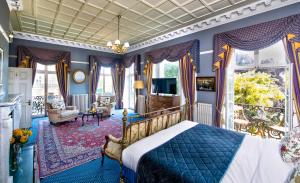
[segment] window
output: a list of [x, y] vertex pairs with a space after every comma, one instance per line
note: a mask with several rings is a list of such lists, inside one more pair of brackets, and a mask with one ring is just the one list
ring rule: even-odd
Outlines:
[[279, 67], [286, 67], [287, 63], [287, 60], [286, 55], [284, 51], [284, 47], [283, 43], [280, 41], [271, 46], [266, 48], [254, 51], [247, 51], [243, 50], [235, 49], [234, 54], [234, 59], [235, 61], [233, 66], [237, 69], [249, 69], [258, 68]]
[[[224, 111], [223, 116], [225, 120], [225, 125], [227, 128], [262, 136], [262, 137], [275, 138], [280, 138], [292, 125], [293, 120], [292, 117], [293, 109], [291, 97], [291, 69], [282, 41], [280, 41], [270, 46], [259, 50], [252, 51], [248, 51], [236, 49], [234, 51], [232, 59], [226, 71], [226, 98], [223, 111]], [[258, 120], [260, 120], [264, 127], [268, 127], [270, 133], [264, 133], [260, 126], [251, 126]], [[239, 122], [244, 121], [248, 122], [251, 128], [244, 127], [246, 126]], [[275, 130], [280, 129], [280, 133]], [[275, 132], [273, 133], [273, 128]]]
[[124, 107], [127, 108], [134, 109], [135, 105], [136, 96], [135, 94], [135, 90], [133, 84], [134, 86], [134, 64], [132, 64], [131, 67], [127, 68], [126, 67], [125, 74], [125, 83], [123, 99]]
[[101, 67], [100, 74], [100, 75], [96, 92], [97, 94], [106, 95], [113, 95], [114, 93], [113, 83], [112, 81], [111, 68], [109, 67]]
[[166, 60], [163, 61], [157, 64], [153, 64], [153, 71], [152, 78], [176, 78], [177, 82], [177, 93], [178, 95], [180, 90], [179, 75], [179, 63], [178, 61], [174, 62], [170, 62]]
[[45, 113], [45, 105], [44, 105], [46, 101], [50, 101], [55, 98], [61, 99], [61, 97], [57, 78], [55, 65], [43, 65], [38, 63], [37, 66], [35, 78], [34, 83], [32, 89], [33, 110], [33, 115], [37, 116], [44, 115]]

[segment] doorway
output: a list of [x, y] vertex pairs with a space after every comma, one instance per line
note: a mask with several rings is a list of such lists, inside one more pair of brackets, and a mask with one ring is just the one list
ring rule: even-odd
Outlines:
[[274, 138], [281, 139], [293, 126], [293, 111], [291, 89], [291, 82], [292, 70], [285, 52], [284, 44], [280, 41], [266, 48], [253, 51], [248, 51], [235, 49], [226, 73], [226, 78], [227, 82], [226, 89], [226, 96], [223, 111], [224, 126], [229, 129], [263, 137], [264, 138]]
[[40, 64], [38, 63], [37, 65], [35, 78], [32, 89], [32, 99], [33, 103], [32, 110], [32, 115], [36, 117], [45, 116], [46, 113], [45, 104], [48, 100], [49, 101], [57, 99], [57, 100], [61, 100], [61, 97], [57, 78], [55, 65], [46, 65]]

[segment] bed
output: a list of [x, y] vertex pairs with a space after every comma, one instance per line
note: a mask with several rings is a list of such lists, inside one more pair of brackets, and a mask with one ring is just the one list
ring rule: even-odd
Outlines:
[[127, 125], [126, 110], [123, 120], [124, 125], [122, 138], [118, 139], [111, 136], [107, 136], [107, 142], [104, 146], [102, 152], [104, 161], [104, 155], [119, 161], [121, 167], [120, 182], [128, 182], [132, 183], [141, 182], [149, 183], [190, 182], [206, 182], [204, 183], [217, 182], [229, 183], [236, 182], [270, 182], [274, 183], [279, 182], [285, 182], [289, 176], [293, 171], [292, 165], [287, 164], [282, 161], [279, 152], [279, 142], [276, 140], [267, 140], [223, 129], [213, 127], [186, 120], [186, 110], [182, 109], [166, 113]]

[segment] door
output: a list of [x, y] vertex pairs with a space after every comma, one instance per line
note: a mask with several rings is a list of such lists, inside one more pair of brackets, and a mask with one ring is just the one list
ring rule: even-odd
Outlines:
[[32, 106], [31, 108], [32, 100], [31, 102], [32, 96], [32, 69], [28, 68], [14, 68], [10, 67], [9, 70], [9, 80], [8, 93], [11, 94], [22, 94], [21, 101], [21, 115], [20, 128], [27, 128], [31, 127], [32, 117]]
[[37, 65], [35, 78], [32, 89], [32, 102], [33, 100], [32, 109], [32, 115], [35, 117], [40, 117], [45, 116], [46, 112], [45, 106], [46, 102], [50, 102], [54, 100], [61, 100], [61, 97], [56, 73], [56, 69], [55, 65], [46, 65], [40, 64], [38, 63]]

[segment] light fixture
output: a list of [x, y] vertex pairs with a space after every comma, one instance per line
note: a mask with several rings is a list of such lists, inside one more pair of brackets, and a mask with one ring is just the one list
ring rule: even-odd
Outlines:
[[127, 51], [129, 47], [130, 46], [128, 42], [126, 42], [122, 45], [119, 37], [120, 29], [120, 23], [121, 15], [119, 15], [117, 16], [118, 20], [118, 36], [117, 40], [113, 41], [115, 42], [113, 43], [110, 41], [107, 42], [107, 47], [111, 48], [113, 52], [120, 54], [127, 52]]
[[144, 82], [141, 80], [135, 80], [134, 83], [134, 89], [138, 89], [137, 90], [139, 96], [139, 91], [140, 89], [144, 89]]
[[13, 41], [14, 35], [11, 31], [8, 35], [9, 41], [9, 43], [12, 43]]

